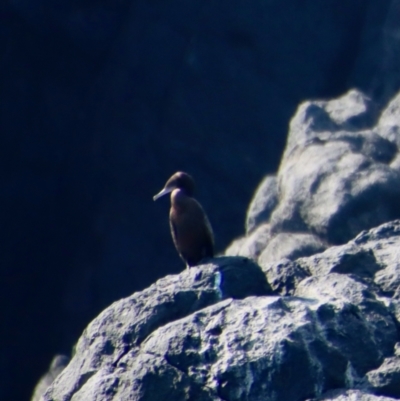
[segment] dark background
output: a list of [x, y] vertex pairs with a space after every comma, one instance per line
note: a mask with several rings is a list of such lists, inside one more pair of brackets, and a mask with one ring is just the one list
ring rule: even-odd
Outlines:
[[192, 173], [198, 184], [198, 197], [207, 211], [215, 232], [219, 252], [235, 237], [242, 234], [246, 207], [262, 175], [277, 170], [290, 119], [299, 103], [308, 98], [336, 97], [354, 86], [362, 89], [376, 101], [378, 111], [399, 88], [398, 1], [335, 0], [317, 1], [307, 0], [217, 0], [136, 0], [3, 0], [0, 4], [0, 129], [1, 137], [0, 200], [0, 281], [1, 307], [0, 400], [28, 400], [34, 386], [55, 353], [69, 353], [87, 323], [111, 302], [150, 285], [158, 278], [184, 269], [173, 247], [168, 228], [168, 200], [153, 203], [152, 198], [172, 173], [180, 169]]

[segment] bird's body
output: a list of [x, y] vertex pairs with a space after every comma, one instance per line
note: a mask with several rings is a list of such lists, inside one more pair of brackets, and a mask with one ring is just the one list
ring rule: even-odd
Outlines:
[[187, 173], [177, 172], [167, 182], [163, 190], [153, 198], [155, 200], [168, 193], [171, 193], [171, 205], [169, 217], [172, 238], [180, 257], [184, 260], [188, 267], [198, 264], [202, 259], [214, 256], [214, 244], [212, 228], [206, 215], [202, 207], [197, 200], [192, 197], [194, 187], [194, 183], [191, 177]]

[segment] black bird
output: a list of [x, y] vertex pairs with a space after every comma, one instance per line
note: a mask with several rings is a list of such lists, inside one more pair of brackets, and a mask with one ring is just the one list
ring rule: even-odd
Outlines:
[[170, 177], [161, 191], [152, 198], [156, 200], [162, 196], [171, 193], [171, 206], [169, 215], [171, 234], [176, 248], [180, 256], [185, 262], [188, 268], [198, 264], [202, 259], [214, 256], [214, 242], [212, 229], [208, 219], [202, 207], [193, 196], [195, 184], [191, 176], [184, 172], [177, 172]]

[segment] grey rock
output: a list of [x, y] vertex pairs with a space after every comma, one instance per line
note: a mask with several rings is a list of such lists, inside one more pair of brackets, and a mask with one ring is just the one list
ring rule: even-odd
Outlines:
[[363, 232], [355, 238], [354, 243], [360, 245], [362, 245], [365, 250], [372, 250], [377, 263], [381, 266], [380, 270], [376, 272], [374, 279], [375, 283], [380, 287], [382, 291], [391, 296], [395, 294], [400, 285], [400, 265], [398, 255], [398, 250], [400, 246], [400, 221], [389, 222], [367, 232]]
[[323, 252], [307, 257], [301, 257], [294, 261], [286, 260], [270, 263], [262, 263], [261, 256], [259, 259], [260, 265], [273, 289], [277, 293], [284, 295], [292, 294], [300, 281], [309, 276], [324, 276], [331, 273], [349, 274], [368, 284], [380, 296], [389, 296], [387, 304], [400, 323], [400, 269], [398, 257], [398, 250], [400, 246], [400, 221], [396, 220], [367, 231], [361, 232], [355, 239], [344, 245], [331, 247]]
[[[368, 125], [370, 125], [375, 110], [375, 106], [370, 97], [357, 90], [350, 90], [349, 92], [340, 98], [331, 100], [327, 102], [323, 101], [316, 103], [326, 111], [330, 119], [338, 130], [342, 130], [355, 131], [364, 128]], [[314, 128], [318, 131], [318, 126]]]
[[370, 391], [376, 394], [383, 395], [396, 398], [400, 398], [400, 356], [395, 356], [393, 357], [385, 358], [384, 362], [378, 368], [367, 373], [366, 377], [367, 381], [367, 385]]
[[70, 360], [70, 358], [64, 355], [56, 355], [53, 359], [51, 363], [47, 372], [41, 377], [34, 390], [30, 401], [39, 401], [47, 389], [53, 382], [57, 376], [61, 373], [68, 364]]
[[301, 266], [299, 263], [286, 259], [273, 263], [263, 264], [261, 266], [274, 293], [284, 296], [289, 295], [293, 295], [297, 286], [302, 280], [311, 275], [306, 265]]
[[[262, 265], [285, 259], [293, 260], [321, 252], [330, 245], [343, 244], [363, 231], [400, 217], [400, 210], [397, 205], [400, 200], [400, 158], [398, 148], [400, 141], [400, 121], [397, 117], [400, 94], [385, 109], [376, 123], [376, 104], [358, 90], [352, 90], [339, 98], [327, 101], [317, 100], [302, 103], [291, 121], [286, 147], [276, 176], [266, 176], [258, 188], [248, 209], [246, 224], [246, 235], [235, 249], [235, 254], [250, 257]], [[266, 223], [269, 228], [268, 235], [251, 235]], [[391, 283], [382, 283], [382, 288], [397, 285], [398, 281]], [[372, 270], [380, 267], [369, 265]]]
[[398, 298], [400, 282], [399, 267], [398, 268], [399, 263], [396, 259], [393, 263], [388, 263], [386, 268], [376, 273], [375, 277], [375, 281], [384, 292], [389, 295], [393, 295]]
[[350, 243], [342, 246], [332, 247], [321, 254], [318, 254], [297, 262], [301, 265], [306, 264], [307, 268], [313, 276], [321, 275], [325, 275], [329, 273], [357, 274], [363, 276], [374, 277], [375, 273], [382, 269], [382, 267], [377, 261], [374, 253], [370, 247], [365, 249], [351, 242]]
[[400, 244], [400, 220], [395, 220], [368, 231], [363, 231], [355, 239], [344, 245], [331, 247], [323, 252], [307, 257], [302, 257], [293, 261], [284, 259], [277, 262], [263, 263], [261, 256], [259, 259], [260, 265], [265, 274], [274, 292], [283, 295], [292, 295], [298, 284], [305, 278], [311, 276], [325, 276], [331, 273], [348, 274], [366, 283], [376, 294], [390, 296], [387, 300], [387, 304], [393, 311], [394, 315], [399, 315], [397, 303], [400, 298], [399, 281], [400, 269], [397, 255]]
[[[397, 338], [397, 328], [391, 314], [383, 302], [379, 300], [366, 284], [343, 274], [332, 273], [325, 276], [310, 277], [300, 282], [294, 294], [305, 298], [329, 301], [329, 305], [325, 305], [319, 310], [321, 319], [324, 323], [324, 330], [327, 334], [328, 339], [334, 347], [338, 347], [346, 358], [350, 361], [355, 374], [354, 378], [355, 382], [366, 373], [380, 364], [385, 356], [392, 354]], [[339, 330], [335, 334], [334, 330]]]
[[[5, 280], [1, 291], [12, 305], [20, 305], [20, 319], [6, 315], [4, 344], [9, 344], [15, 331], [22, 334], [19, 343], [22, 355], [41, 354], [51, 341], [73, 343], [75, 335], [105, 305], [136, 289], [145, 287], [166, 273], [177, 272], [181, 266], [166, 237], [167, 231], [156, 230], [147, 222], [162, 220], [162, 212], [155, 211], [148, 199], [153, 187], [158, 188], [161, 171], [174, 171], [177, 165], [191, 169], [197, 180], [208, 184], [203, 204], [211, 212], [219, 243], [223, 247], [241, 232], [238, 216], [243, 215], [246, 201], [263, 173], [276, 168], [285, 139], [287, 123], [298, 102], [311, 97], [328, 98], [355, 85], [377, 96], [388, 87], [393, 94], [398, 88], [398, 41], [397, 1], [328, 0], [302, 3], [297, 0], [278, 1], [169, 1], [165, 2], [113, 0], [92, 1], [6, 0], [0, 2], [1, 131], [14, 133], [6, 145], [1, 187], [3, 191], [2, 226], [8, 227], [1, 264], [4, 271], [14, 272], [18, 264], [20, 288], [45, 286], [55, 290], [35, 300], [25, 291], [18, 291]], [[19, 399], [16, 393], [23, 379], [32, 383], [37, 374], [37, 365], [4, 348], [1, 367], [0, 398]], [[63, 312], [42, 314], [42, 306], [67, 305]], [[54, 316], [45, 330], [39, 330], [42, 316]], [[133, 192], [144, 176], [148, 185], [140, 191]], [[20, 253], [20, 243], [24, 243], [30, 248]], [[65, 331], [62, 341], [56, 334]]]
[[[62, 390], [63, 395], [54, 395], [55, 399], [70, 397], [88, 381], [90, 386], [96, 386], [97, 379], [109, 383], [108, 378], [91, 378], [96, 370], [101, 367], [107, 371], [117, 364], [128, 352], [141, 344], [150, 334], [170, 321], [178, 320], [191, 313], [229, 297], [236, 298], [243, 298], [250, 295], [261, 295], [270, 293], [270, 289], [260, 268], [248, 259], [242, 258], [225, 257], [217, 259], [215, 264], [202, 265], [201, 267], [188, 269], [180, 275], [166, 277], [142, 292], [115, 303], [90, 324], [76, 346], [75, 355], [70, 364], [59, 379], [63, 383]], [[85, 399], [88, 386], [86, 387], [81, 399]], [[110, 382], [115, 383], [114, 377]]]
[[342, 389], [330, 391], [325, 394], [321, 397], [306, 401], [393, 401], [396, 399], [387, 397], [374, 395], [366, 392], [362, 390], [347, 390]]
[[[388, 309], [392, 314], [392, 315], [396, 322], [400, 330], [400, 301], [399, 299], [395, 299], [385, 298], [382, 297], [383, 302], [387, 305]], [[400, 356], [398, 351], [395, 348], [395, 351], [396, 355]]]
[[[357, 236], [353, 241], [357, 244], [367, 244], [375, 246], [382, 241], [386, 240], [383, 245], [386, 247], [395, 241], [398, 241], [396, 237], [400, 236], [400, 220], [395, 220], [379, 226], [370, 230], [365, 230], [361, 232]], [[386, 260], [387, 254], [383, 254], [383, 259]], [[381, 250], [381, 246], [377, 249]]]
[[245, 237], [239, 237], [232, 241], [224, 251], [224, 255], [227, 256], [236, 256], [240, 255], [241, 250], [242, 246], [245, 242], [247, 238]]
[[268, 222], [270, 216], [278, 201], [278, 190], [276, 177], [274, 176], [267, 175], [259, 185], [251, 201], [247, 211], [246, 222], [246, 233], [247, 235], [262, 223]]
[[400, 112], [400, 94], [397, 94], [389, 103], [385, 108], [381, 114], [377, 126], [377, 131], [379, 135], [393, 143], [400, 149], [400, 118], [399, 120]]
[[341, 111], [349, 102], [349, 97], [354, 102], [354, 91], [335, 101], [336, 108], [332, 107], [332, 102], [307, 102], [299, 107], [296, 116], [292, 119], [288, 142], [278, 175], [278, 180], [282, 195], [279, 204], [271, 217], [272, 228], [276, 231], [311, 231], [332, 244], [343, 243], [358, 234], [362, 229], [370, 228], [400, 215], [395, 205], [396, 200], [400, 198], [400, 176], [389, 164], [395, 155], [397, 149], [395, 145], [371, 131], [349, 131], [349, 125], [353, 118], [359, 117], [361, 107], [357, 106], [352, 114], [348, 113], [344, 121], [337, 122], [338, 118], [336, 114], [342, 115]]
[[[216, 280], [220, 279], [219, 286], [219, 290], [222, 298], [226, 298], [230, 297], [238, 299], [244, 298], [251, 295], [265, 295], [271, 293], [271, 288], [264, 275], [260, 267], [249, 259], [241, 257], [232, 258], [226, 257], [219, 257], [208, 269], [210, 275], [214, 275]], [[200, 275], [203, 275], [204, 266], [201, 270]]]
[[[391, 101], [383, 111], [381, 115], [378, 123], [376, 129], [379, 135], [393, 143], [400, 149], [400, 121], [399, 117], [400, 113], [400, 94], [397, 94]], [[400, 171], [400, 156], [397, 151], [395, 158], [390, 163], [391, 167], [397, 171]]]
[[[363, 118], [368, 120], [372, 106], [369, 98], [359, 91], [355, 90], [351, 90], [340, 98], [325, 101], [321, 100], [307, 101], [301, 104], [298, 108], [290, 123], [290, 129], [282, 162], [285, 163], [295, 150], [304, 148], [308, 144], [318, 143], [320, 141], [335, 140], [336, 136], [349, 131], [355, 133], [365, 126], [362, 122], [361, 126], [355, 126], [354, 121], [362, 121]], [[326, 134], [321, 138], [318, 136], [323, 133]], [[322, 159], [320, 163], [326, 160]]]
[[[360, 234], [356, 239], [347, 244], [330, 248], [317, 255], [267, 264], [260, 269], [255, 263], [242, 257], [220, 257], [206, 264], [160, 280], [149, 288], [112, 304], [89, 325], [78, 342], [73, 359], [45, 393], [43, 401], [142, 400], [162, 399], [214, 401], [245, 400], [299, 401], [303, 399], [385, 401], [372, 393], [395, 396], [398, 377], [397, 363], [400, 353], [398, 337], [400, 301], [381, 294], [381, 288], [372, 280], [391, 263], [389, 253], [396, 254], [395, 244], [400, 232], [400, 221], [394, 221]], [[274, 293], [287, 296], [271, 295], [271, 288]]]
[[[346, 308], [337, 304], [338, 310], [315, 299], [264, 297], [249, 297], [243, 300], [227, 300], [196, 312], [188, 317], [176, 320], [158, 328], [140, 343], [130, 346], [129, 351], [112, 364], [111, 360], [116, 351], [111, 347], [103, 358], [93, 358], [94, 354], [99, 354], [99, 343], [116, 339], [117, 332], [114, 327], [114, 336], [105, 335], [104, 330], [99, 330], [95, 320], [88, 328], [79, 342], [75, 358], [45, 395], [44, 400], [96, 400], [100, 393], [104, 400], [126, 400], [163, 399], [186, 400], [192, 399], [209, 400], [250, 400], [269, 399], [286, 401], [303, 399], [308, 396], [321, 393], [332, 386], [344, 386], [349, 363], [323, 330], [316, 329], [328, 319], [322, 312], [325, 308], [331, 310], [330, 317], [338, 326], [332, 326], [330, 337], [339, 337], [346, 322], [341, 318]], [[108, 309], [119, 309], [119, 305], [115, 304]], [[86, 352], [86, 359], [82, 359], [82, 351]], [[97, 320], [105, 320], [101, 314]], [[361, 337], [368, 334], [362, 330]], [[360, 341], [358, 348], [365, 344]]]
[[301, 257], [313, 255], [326, 249], [326, 244], [323, 243], [321, 239], [314, 235], [306, 233], [290, 233], [282, 232], [272, 237], [268, 244], [264, 249], [258, 258], [258, 262], [261, 266], [282, 259], [296, 260]]
[[224, 251], [225, 255], [230, 256], [236, 256], [238, 255], [250, 258], [257, 261], [261, 253], [265, 247], [265, 244], [268, 243], [271, 237], [271, 232], [269, 224], [263, 224], [259, 226], [249, 235], [236, 240]]

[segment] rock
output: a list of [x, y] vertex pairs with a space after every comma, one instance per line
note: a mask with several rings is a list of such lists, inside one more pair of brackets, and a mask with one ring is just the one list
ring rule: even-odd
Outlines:
[[375, 283], [380, 287], [383, 292], [391, 296], [398, 290], [400, 284], [399, 265], [399, 261], [397, 256], [397, 252], [400, 246], [400, 221], [393, 221], [366, 232], [360, 233], [360, 235], [355, 238], [354, 242], [358, 245], [362, 245], [365, 250], [372, 250], [376, 261], [381, 267], [376, 273], [374, 279]]
[[397, 320], [400, 322], [400, 272], [398, 258], [398, 250], [400, 246], [400, 221], [396, 220], [382, 225], [369, 231], [365, 231], [347, 244], [340, 246], [332, 247], [321, 253], [307, 257], [300, 258], [295, 261], [285, 260], [272, 263], [261, 263], [262, 268], [274, 292], [284, 295], [292, 294], [297, 285], [305, 278], [311, 276], [325, 276], [332, 273], [348, 274], [360, 281], [366, 283], [376, 294], [385, 295], [392, 298], [383, 298]]
[[230, 256], [235, 256], [240, 255], [257, 261], [260, 254], [263, 250], [271, 237], [271, 232], [269, 224], [264, 224], [257, 227], [249, 236], [240, 238], [240, 239], [234, 241], [225, 251], [225, 255]]
[[[299, 106], [296, 113], [292, 118], [290, 124], [289, 133], [282, 162], [286, 163], [291, 156], [293, 152], [298, 151], [302, 152], [303, 148], [314, 143], [319, 143], [323, 144], [336, 139], [337, 135], [342, 135], [348, 132], [352, 132], [354, 136], [353, 140], [356, 144], [357, 133], [363, 129], [369, 120], [373, 106], [369, 98], [359, 91], [355, 90], [351, 90], [339, 98], [326, 101], [324, 100], [318, 100], [306, 101]], [[321, 158], [320, 163], [326, 161]], [[347, 135], [350, 139], [353, 135]], [[358, 121], [358, 125], [354, 123]], [[360, 146], [360, 139], [358, 140]]]
[[[367, 230], [362, 231], [353, 241], [357, 244], [368, 244], [376, 247], [377, 243], [381, 244], [383, 240], [386, 240], [383, 245], [387, 246], [396, 241], [398, 236], [400, 236], [400, 221], [396, 220], [390, 222], [386, 224], [383, 224], [377, 227], [367, 231]], [[386, 256], [387, 258], [388, 254], [382, 254], [382, 246], [376, 248], [379, 252], [379, 255], [382, 255], [383, 260], [387, 261]]]
[[[399, 149], [400, 141], [400, 123], [398, 118], [400, 106], [400, 94], [397, 94], [383, 111], [381, 115], [378, 123], [376, 129], [377, 133], [384, 138], [395, 144]], [[390, 162], [391, 167], [397, 171], [400, 171], [400, 156], [397, 152], [395, 156], [391, 163]]]
[[309, 299], [326, 300], [330, 305], [325, 305], [319, 310], [321, 322], [323, 321], [324, 331], [327, 335], [327, 339], [333, 347], [338, 347], [346, 359], [350, 361], [355, 374], [353, 380], [356, 381], [367, 372], [380, 364], [384, 357], [392, 354], [397, 337], [397, 329], [391, 314], [383, 302], [379, 301], [369, 287], [364, 283], [357, 281], [347, 275], [332, 273], [325, 276], [316, 276], [305, 279], [296, 288], [295, 295]]
[[[395, 118], [399, 101], [397, 96], [382, 113], [379, 121], [375, 124], [377, 113], [375, 103], [358, 90], [351, 90], [340, 98], [327, 101], [317, 100], [302, 103], [291, 121], [286, 148], [276, 176], [266, 176], [260, 185], [248, 209], [246, 225], [246, 235], [236, 251], [238, 255], [249, 256], [262, 265], [275, 262], [285, 258], [292, 260], [321, 252], [329, 246], [345, 243], [362, 231], [399, 217], [400, 211], [397, 206], [400, 199], [400, 160], [397, 135], [400, 124]], [[262, 225], [268, 225], [270, 231], [264, 236], [252, 235]], [[392, 287], [399, 283], [382, 283], [382, 287]], [[370, 265], [372, 270], [379, 267]], [[249, 253], [248, 249], [258, 249]]]
[[262, 223], [268, 222], [271, 214], [278, 202], [278, 190], [276, 177], [274, 176], [267, 175], [259, 185], [247, 210], [246, 223], [246, 233], [247, 235]]
[[[241, 257], [232, 258], [228, 257], [220, 257], [213, 263], [217, 268], [217, 272], [215, 276], [215, 280], [219, 280], [219, 290], [220, 288], [222, 298], [232, 297], [238, 299], [244, 298], [251, 295], [265, 295], [271, 293], [271, 288], [264, 275], [260, 267], [249, 259]], [[200, 276], [204, 273], [201, 271]]]
[[380, 367], [367, 373], [366, 378], [366, 384], [370, 391], [374, 393], [379, 395], [383, 395], [395, 398], [400, 398], [400, 359], [399, 355], [394, 357], [385, 358]]
[[330, 391], [325, 394], [321, 397], [306, 401], [393, 401], [396, 399], [374, 395], [361, 390], [345, 390], [341, 389], [337, 390]]
[[306, 265], [302, 266], [299, 263], [288, 260], [282, 260], [278, 262], [261, 265], [269, 283], [274, 293], [279, 294], [283, 296], [288, 295], [293, 295], [295, 290], [300, 282], [311, 275]]
[[95, 401], [100, 393], [103, 401], [170, 399], [176, 400], [231, 401], [270, 399], [274, 401], [329, 400], [357, 400], [382, 401], [390, 399], [378, 395], [397, 397], [398, 355], [399, 302], [385, 294], [373, 280], [391, 261], [389, 254], [398, 254], [395, 245], [400, 232], [400, 221], [393, 221], [361, 234], [347, 244], [330, 248], [317, 255], [267, 264], [261, 269], [252, 261], [242, 257], [226, 257], [216, 258], [201, 266], [187, 270], [178, 275], [165, 277], [147, 289], [112, 304], [89, 325], [78, 342], [73, 359], [45, 393], [42, 401], [69, 400]]
[[[397, 300], [400, 299], [398, 283], [400, 282], [397, 253], [400, 246], [400, 221], [396, 220], [382, 225], [372, 230], [363, 232], [353, 240], [344, 245], [329, 248], [323, 252], [307, 257], [302, 257], [292, 261], [285, 259], [278, 262], [263, 263], [260, 256], [260, 265], [272, 287], [274, 292], [283, 295], [293, 294], [294, 290], [303, 279], [310, 276], [325, 276], [331, 273], [349, 274], [353, 277], [366, 283], [372, 288], [374, 292], [381, 295], [385, 294], [393, 298], [387, 298], [389, 308], [393, 308], [393, 313], [397, 315]], [[398, 314], [400, 318], [400, 308]]]
[[[326, 245], [317, 236], [306, 233], [288, 233], [284, 232], [273, 236], [258, 258], [258, 264], [263, 265], [284, 259], [295, 260], [301, 257], [312, 255], [316, 253], [321, 252], [326, 249]], [[261, 243], [258, 247], [261, 248]]]
[[[316, 276], [321, 275], [325, 275], [329, 273], [346, 273], [357, 274], [362, 276], [373, 277], [382, 267], [376, 260], [374, 253], [371, 248], [365, 249], [351, 242], [343, 246], [333, 247], [330, 248], [321, 254], [315, 255], [309, 258], [303, 260], [311, 274]], [[297, 262], [302, 266], [303, 259]]]
[[61, 373], [68, 364], [70, 360], [70, 358], [64, 355], [56, 355], [53, 359], [50, 365], [48, 372], [42, 376], [37, 385], [36, 385], [31, 398], [31, 401], [39, 401], [47, 389], [53, 382], [57, 376]]
[[[180, 319], [198, 310], [223, 300], [228, 297], [241, 298], [251, 295], [261, 295], [270, 293], [270, 289], [259, 267], [252, 262], [244, 258], [225, 257], [216, 260], [215, 264], [204, 265], [186, 270], [181, 275], [167, 276], [142, 292], [117, 302], [107, 309], [87, 328], [76, 347], [75, 355], [60, 381], [63, 385], [62, 392], [62, 397], [69, 397], [84, 385], [89, 380], [89, 386], [99, 385], [98, 379], [104, 384], [117, 382], [109, 375], [92, 377], [99, 368], [108, 370], [118, 365], [119, 361], [132, 350], [139, 346], [150, 334], [166, 324]], [[79, 399], [91, 399], [87, 393], [87, 386]], [[151, 367], [151, 359], [147, 362]]]
[[371, 98], [365, 95], [361, 92], [353, 89], [342, 97], [325, 102], [321, 102], [319, 103], [329, 116], [329, 119], [333, 122], [335, 127], [340, 130], [357, 131], [361, 129], [366, 128], [371, 125], [376, 115], [375, 105]]
[[[371, 131], [348, 131], [354, 118], [360, 118], [360, 106], [354, 107], [353, 113], [347, 112], [345, 120], [338, 123], [337, 113], [342, 117], [341, 111], [349, 102], [349, 97], [354, 102], [354, 91], [335, 101], [335, 109], [330, 102], [307, 102], [300, 106], [296, 115], [292, 120], [287, 146], [278, 175], [278, 181], [283, 195], [271, 218], [272, 229], [276, 231], [309, 231], [315, 233], [332, 244], [343, 243], [358, 234], [361, 230], [373, 227], [400, 215], [395, 206], [396, 199], [400, 199], [400, 174], [389, 166], [397, 151], [395, 145]], [[359, 101], [368, 106], [361, 96]]]
[[[196, 400], [253, 400], [272, 397], [277, 400], [298, 400], [314, 394], [332, 386], [344, 386], [348, 361], [343, 357], [338, 349], [327, 344], [323, 332], [314, 329], [323, 322], [318, 311], [322, 306], [317, 302], [295, 298], [259, 297], [250, 297], [243, 300], [227, 300], [201, 310], [189, 316], [161, 326], [140, 343], [130, 346], [130, 350], [112, 363], [116, 353], [114, 348], [109, 346], [106, 353], [99, 346], [99, 334], [103, 343], [117, 340], [120, 335], [114, 325], [113, 334], [105, 335], [104, 330], [99, 331], [95, 319], [78, 343], [77, 354], [69, 366], [46, 393], [44, 400], [71, 399], [93, 401], [97, 394], [103, 394], [103, 399], [130, 400], [162, 399], [189, 400], [196, 394]], [[337, 336], [342, 329], [343, 321], [338, 327]], [[111, 309], [120, 308], [115, 304]], [[100, 315], [97, 320], [105, 320]], [[82, 358], [84, 350], [87, 358]], [[315, 377], [320, 378], [316, 384]]]
[[[148, 222], [162, 221], [163, 211], [155, 211], [150, 199], [160, 182], [160, 172], [174, 172], [177, 167], [190, 170], [199, 182], [208, 182], [201, 190], [202, 200], [214, 225], [220, 250], [239, 235], [246, 205], [254, 188], [266, 171], [273, 172], [278, 164], [286, 137], [287, 124], [298, 103], [308, 98], [331, 98], [354, 86], [362, 88], [382, 107], [380, 94], [389, 81], [392, 94], [400, 87], [393, 77], [398, 76], [396, 1], [392, 0], [373, 2], [356, 0], [311, 2], [219, 1], [162, 2], [94, 1], [7, 0], [0, 2], [0, 54], [1, 78], [0, 117], [2, 132], [12, 133], [4, 145], [1, 218], [4, 235], [3, 243], [1, 293], [19, 310], [6, 316], [3, 344], [18, 341], [20, 354], [3, 349], [1, 366], [0, 399], [27, 399], [37, 375], [40, 355], [50, 355], [49, 343], [63, 350], [76, 341], [76, 335], [106, 305], [148, 285], [166, 274], [176, 273], [182, 267], [166, 238], [170, 234]], [[48, 288], [34, 298], [25, 288]], [[258, 245], [245, 247], [244, 252], [260, 254]], [[20, 286], [9, 285], [9, 276]]]
[[400, 123], [399, 119], [400, 111], [400, 94], [397, 94], [389, 103], [385, 108], [381, 114], [377, 126], [377, 133], [382, 137], [395, 144], [400, 149]]
[[236, 238], [231, 244], [227, 245], [229, 246], [225, 249], [224, 254], [226, 256], [238, 256], [240, 253], [241, 248], [244, 243], [246, 240], [246, 238], [244, 237], [238, 237], [240, 238]]

